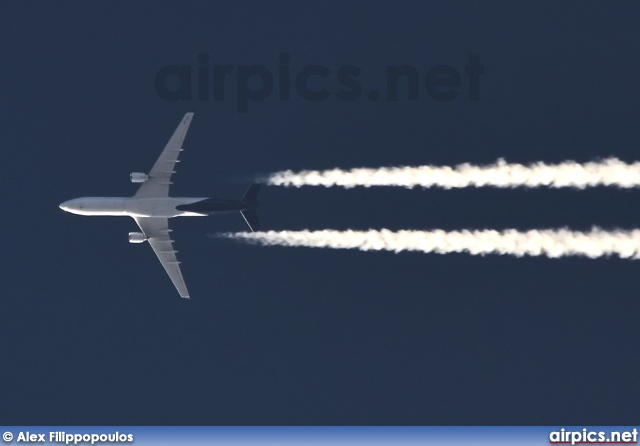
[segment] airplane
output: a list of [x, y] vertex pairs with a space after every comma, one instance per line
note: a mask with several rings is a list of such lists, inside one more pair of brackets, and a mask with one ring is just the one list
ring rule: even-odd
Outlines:
[[129, 243], [140, 243], [148, 241], [182, 298], [190, 298], [172, 243], [168, 222], [168, 218], [191, 216], [207, 216], [235, 212], [240, 212], [251, 231], [260, 230], [257, 215], [259, 184], [251, 184], [240, 201], [208, 198], [169, 197], [169, 192], [172, 175], [180, 153], [194, 113], [186, 113], [149, 173], [133, 172], [130, 176], [131, 183], [141, 183], [134, 197], [82, 197], [63, 202], [59, 206], [62, 210], [75, 214], [89, 216], [128, 216], [133, 218], [142, 232], [129, 232]]

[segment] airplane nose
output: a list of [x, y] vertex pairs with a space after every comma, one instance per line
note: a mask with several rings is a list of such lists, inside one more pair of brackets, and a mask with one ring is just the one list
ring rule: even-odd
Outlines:
[[59, 208], [65, 211], [69, 210], [68, 209], [67, 202], [64, 202], [59, 205]]

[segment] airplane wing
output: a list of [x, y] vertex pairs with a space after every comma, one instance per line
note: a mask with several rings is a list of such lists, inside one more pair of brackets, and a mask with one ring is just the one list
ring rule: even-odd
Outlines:
[[173, 248], [172, 241], [169, 236], [168, 218], [152, 218], [136, 217], [135, 220], [138, 225], [147, 238], [149, 243], [178, 291], [181, 297], [188, 299], [190, 297], [180, 269], [179, 263], [176, 257], [176, 252]]
[[194, 113], [186, 113], [154, 165], [148, 175], [149, 179], [143, 183], [141, 185], [134, 197], [137, 198], [163, 198], [168, 197], [171, 176], [174, 172], [174, 165], [179, 162], [178, 157], [181, 151], [183, 150], [182, 145], [190, 125]]

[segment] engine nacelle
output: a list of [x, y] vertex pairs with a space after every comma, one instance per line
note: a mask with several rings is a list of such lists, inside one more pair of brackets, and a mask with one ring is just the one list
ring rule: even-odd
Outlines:
[[137, 232], [129, 232], [129, 243], [141, 243], [147, 240], [147, 239], [143, 233]]
[[130, 179], [132, 183], [143, 183], [147, 181], [149, 176], [145, 174], [140, 172], [134, 172], [130, 174]]

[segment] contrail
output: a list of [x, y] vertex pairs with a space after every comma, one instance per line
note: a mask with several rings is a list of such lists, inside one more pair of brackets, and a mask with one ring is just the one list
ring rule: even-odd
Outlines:
[[473, 255], [498, 254], [518, 256], [546, 256], [552, 258], [567, 256], [585, 256], [591, 258], [613, 255], [628, 259], [640, 259], [640, 229], [608, 232], [594, 227], [590, 232], [571, 231], [567, 229], [518, 231], [511, 228], [503, 231], [489, 230], [472, 231], [468, 230], [454, 231], [435, 230], [427, 231], [406, 230], [394, 232], [389, 230], [347, 231], [328, 230], [312, 231], [282, 231], [226, 233], [212, 235], [226, 238], [240, 240], [255, 244], [343, 249], [357, 249], [363, 251], [414, 251], [439, 254], [464, 252]]
[[495, 164], [482, 166], [465, 163], [454, 167], [446, 166], [389, 167], [375, 168], [356, 168], [349, 170], [336, 169], [319, 171], [308, 170], [295, 172], [289, 170], [274, 173], [260, 180], [266, 184], [282, 186], [323, 186], [327, 187], [338, 186], [349, 188], [360, 186], [369, 187], [373, 186], [424, 187], [456, 188], [489, 186], [501, 188], [521, 187], [545, 187], [558, 188], [569, 187], [581, 189], [596, 186], [616, 186], [622, 188], [640, 187], [640, 162], [626, 163], [615, 158], [610, 158], [595, 162], [580, 163], [568, 161], [557, 164], [547, 164], [539, 162], [528, 165], [507, 163], [501, 158]]

